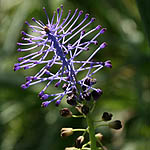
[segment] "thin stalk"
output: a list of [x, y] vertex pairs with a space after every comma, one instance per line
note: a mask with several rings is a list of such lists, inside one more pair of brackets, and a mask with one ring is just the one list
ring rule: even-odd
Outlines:
[[73, 132], [80, 131], [86, 132], [88, 130], [86, 129], [74, 129], [72, 130]]
[[97, 150], [96, 143], [95, 133], [94, 126], [93, 122], [91, 118], [91, 114], [90, 113], [86, 116], [86, 120], [88, 125], [89, 136], [91, 144], [91, 150]]

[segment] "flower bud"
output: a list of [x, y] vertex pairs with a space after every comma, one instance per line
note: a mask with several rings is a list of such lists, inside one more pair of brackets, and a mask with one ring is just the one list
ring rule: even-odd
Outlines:
[[76, 95], [72, 94], [73, 95], [69, 95], [67, 98], [67, 103], [73, 106], [77, 104], [76, 99], [77, 101], [77, 99]]
[[88, 108], [85, 104], [82, 108], [81, 106], [81, 110], [83, 114], [87, 115], [89, 112], [89, 106]]
[[122, 125], [120, 120], [116, 120], [112, 122], [111, 122], [108, 124], [110, 128], [115, 129], [117, 130], [122, 128]]
[[73, 128], [62, 128], [61, 131], [61, 137], [64, 137], [69, 136], [73, 134]]
[[62, 108], [64, 109], [60, 110], [60, 115], [64, 117], [68, 117], [66, 118], [72, 117], [72, 112], [67, 108]]
[[94, 100], [97, 100], [102, 94], [103, 93], [101, 89], [96, 89], [98, 90], [93, 90], [91, 93]]
[[105, 112], [104, 112], [102, 116], [102, 120], [105, 121], [110, 121], [111, 120], [113, 115], [111, 113]]
[[76, 140], [76, 147], [78, 148], [82, 148], [83, 143], [84, 139], [84, 136], [79, 136]]
[[97, 140], [98, 141], [102, 141], [103, 135], [101, 133], [97, 133], [95, 136]]
[[85, 93], [83, 93], [83, 98], [88, 101], [92, 100], [91, 99], [91, 93], [87, 92]]

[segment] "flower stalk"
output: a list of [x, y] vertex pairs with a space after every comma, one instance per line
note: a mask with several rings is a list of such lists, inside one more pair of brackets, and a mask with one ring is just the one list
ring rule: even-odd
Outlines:
[[90, 112], [86, 117], [86, 119], [88, 127], [89, 136], [90, 142], [91, 143], [90, 146], [91, 150], [97, 150], [96, 143], [95, 132], [94, 125]]

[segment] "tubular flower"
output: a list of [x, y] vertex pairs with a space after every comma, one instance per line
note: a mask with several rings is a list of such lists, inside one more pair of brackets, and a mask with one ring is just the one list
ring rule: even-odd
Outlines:
[[[32, 30], [37, 35], [32, 35], [22, 31], [23, 37], [22, 39], [24, 42], [17, 43], [20, 47], [17, 52], [25, 52], [28, 54], [24, 56], [17, 59], [20, 62], [14, 65], [14, 71], [18, 70], [22, 68], [26, 70], [37, 66], [41, 66], [41, 68], [35, 75], [26, 77], [26, 83], [21, 86], [24, 90], [29, 87], [38, 83], [46, 82], [46, 84], [39, 94], [39, 96], [42, 100], [51, 99], [43, 102], [42, 105], [43, 107], [47, 107], [52, 101], [56, 101], [56, 105], [59, 105], [64, 96], [71, 94], [74, 92], [82, 93], [81, 92], [78, 87], [84, 87], [84, 92], [91, 90], [97, 91], [98, 90], [92, 87], [93, 83], [85, 84], [87, 79], [93, 80], [92, 76], [97, 72], [104, 67], [111, 68], [111, 61], [101, 62], [96, 62], [92, 61], [93, 58], [99, 51], [107, 46], [106, 42], [101, 43], [98, 47], [97, 38], [107, 30], [99, 25], [92, 29], [88, 31], [87, 27], [94, 22], [95, 18], [91, 18], [89, 22], [89, 14], [85, 14], [82, 18], [80, 23], [77, 22], [81, 17], [79, 16], [83, 15], [83, 10], [79, 11], [76, 9], [72, 14], [70, 9], [66, 17], [62, 20], [63, 10], [63, 5], [55, 11], [54, 11], [52, 19], [50, 20], [46, 11], [44, 7], [43, 9], [47, 18], [47, 23], [45, 24], [41, 21], [34, 18], [31, 19], [37, 25], [32, 25], [27, 22], [25, 22]], [[55, 83], [55, 88], [63, 84], [63, 92], [52, 94], [46, 94], [46, 90], [51, 83]], [[91, 55], [83, 60], [78, 60], [77, 57], [83, 52], [85, 54], [91, 44], [97, 45], [97, 48], [95, 50], [91, 50]], [[81, 79], [77, 79], [77, 77], [82, 70], [87, 72], [85, 77]]]

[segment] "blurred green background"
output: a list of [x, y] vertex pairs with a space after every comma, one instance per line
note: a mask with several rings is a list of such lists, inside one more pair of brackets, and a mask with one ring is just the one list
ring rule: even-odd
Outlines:
[[74, 145], [74, 141], [79, 134], [75, 134], [68, 138], [62, 139], [59, 132], [62, 127], [72, 127], [77, 128], [85, 126], [83, 119], [65, 119], [59, 116], [59, 109], [68, 106], [64, 101], [58, 109], [52, 104], [47, 108], [40, 108], [41, 102], [37, 96], [41, 88], [40, 85], [32, 87], [24, 91], [19, 87], [25, 81], [24, 78], [29, 72], [23, 70], [16, 72], [13, 71], [13, 64], [17, 62], [17, 58], [22, 55], [16, 51], [17, 47], [15, 43], [21, 39], [20, 31], [23, 30], [28, 31], [28, 27], [24, 23], [25, 19], [32, 23], [31, 18], [34, 17], [41, 20], [46, 23], [46, 17], [42, 9], [43, 6], [45, 6], [50, 17], [52, 17], [52, 12], [63, 3], [64, 7], [64, 15], [70, 9], [74, 11], [76, 7], [85, 12], [83, 13], [89, 13], [91, 17], [96, 17], [95, 26], [99, 24], [107, 28], [107, 32], [99, 38], [101, 42], [105, 41], [108, 43], [108, 47], [98, 54], [96, 59], [100, 61], [112, 60], [113, 68], [111, 69], [104, 69], [97, 73], [95, 77], [97, 78], [97, 87], [99, 87], [105, 92], [97, 104], [96, 110], [94, 115], [97, 120], [103, 112], [108, 111], [114, 113], [114, 119], [121, 119], [125, 127], [120, 131], [114, 131], [104, 128], [98, 130], [96, 131], [104, 134], [103, 143], [107, 146], [109, 150], [149, 150], [150, 146], [150, 82], [149, 78], [150, 74], [150, 54], [148, 46], [148, 41], [144, 33], [150, 33], [145, 27], [149, 27], [146, 20], [149, 15], [148, 11], [144, 11], [146, 6], [149, 10], [148, 5], [139, 5], [145, 3], [140, 0], [137, 0], [144, 21], [142, 21], [135, 0], [1, 0], [0, 3], [0, 150], [63, 150], [66, 146], [70, 146]]

